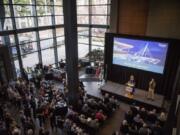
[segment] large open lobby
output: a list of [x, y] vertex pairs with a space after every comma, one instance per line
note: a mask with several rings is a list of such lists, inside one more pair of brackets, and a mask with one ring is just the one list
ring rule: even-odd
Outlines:
[[0, 0], [0, 135], [180, 135], [180, 24], [180, 0]]

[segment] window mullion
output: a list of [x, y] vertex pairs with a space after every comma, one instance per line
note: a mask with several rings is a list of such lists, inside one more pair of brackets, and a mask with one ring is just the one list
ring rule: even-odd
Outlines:
[[[53, 40], [54, 52], [55, 62], [55, 66], [58, 67], [58, 56], [57, 45], [56, 32], [55, 26], [52, 31], [53, 33]], [[52, 15], [52, 24], [54, 27], [55, 23], [55, 8], [56, 7], [52, 6], [52, 10], [51, 13], [52, 11], [51, 17]], [[52, 2], [53, 4], [51, 5], [55, 5], [54, 2], [54, 0], [52, 0]]]
[[[39, 63], [42, 63], [42, 56], [40, 42], [39, 30], [34, 31], [36, 32], [37, 45], [38, 53]], [[36, 5], [36, 0], [32, 0], [32, 3], [36, 6], [33, 6], [33, 16], [35, 16], [34, 21], [35, 28], [36, 27], [38, 27], [38, 23], [37, 10], [37, 5], [36, 7], [37, 3]]]

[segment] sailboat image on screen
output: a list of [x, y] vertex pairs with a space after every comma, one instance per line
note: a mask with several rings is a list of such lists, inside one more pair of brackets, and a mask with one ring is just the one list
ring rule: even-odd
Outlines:
[[143, 47], [140, 51], [133, 53], [135, 54], [129, 54], [133, 56], [128, 57], [129, 60], [134, 61], [139, 63], [143, 62], [144, 63], [151, 64], [155, 64], [155, 65], [159, 63], [161, 61], [159, 59], [155, 58], [154, 59], [151, 53], [149, 48], [149, 44], [147, 42], [144, 48]]

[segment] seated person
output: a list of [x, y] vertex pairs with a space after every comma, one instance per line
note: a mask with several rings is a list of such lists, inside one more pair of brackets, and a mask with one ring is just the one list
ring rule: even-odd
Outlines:
[[126, 119], [128, 123], [132, 123], [133, 121], [133, 115], [131, 110], [130, 110], [126, 112], [125, 115], [125, 119]]
[[107, 109], [107, 105], [102, 102], [104, 101], [100, 100], [99, 100], [98, 104], [98, 108], [103, 110], [105, 112], [109, 111]]
[[89, 116], [93, 113], [92, 109], [87, 105], [89, 104], [84, 104], [82, 108], [82, 113], [88, 115]]
[[125, 134], [125, 135], [129, 133], [129, 126], [127, 121], [125, 120], [124, 119], [120, 127], [120, 131], [124, 134]]
[[132, 105], [131, 107], [130, 105], [130, 109], [132, 112], [133, 116], [136, 116], [139, 112], [139, 107], [134, 105]]
[[78, 127], [77, 126], [75, 134], [76, 133], [78, 135], [84, 134], [83, 133], [83, 132], [82, 128]]
[[105, 94], [103, 99], [105, 104], [109, 102], [109, 94], [107, 93]]
[[92, 119], [92, 120], [88, 122], [88, 126], [92, 128], [97, 129], [99, 128], [99, 124], [98, 119]]
[[115, 108], [113, 108], [113, 104], [110, 102], [107, 103], [108, 112], [111, 112], [115, 110]]
[[117, 104], [115, 99], [114, 96], [111, 96], [109, 100], [112, 105], [113, 108], [116, 109], [118, 105]]
[[99, 122], [103, 122], [106, 118], [106, 116], [104, 115], [102, 110], [100, 110], [96, 113], [95, 118], [98, 119]]
[[147, 120], [152, 123], [155, 123], [157, 120], [157, 116], [156, 109], [152, 109], [154, 110], [148, 112]]
[[165, 122], [166, 120], [166, 116], [165, 112], [161, 112], [159, 118], [158, 116], [158, 120], [163, 121]]
[[87, 120], [85, 116], [85, 115], [81, 114], [79, 117], [80, 122], [84, 124], [88, 123], [87, 122]]
[[166, 122], [167, 117], [165, 113], [166, 112], [161, 112], [159, 118], [158, 116], [158, 120], [161, 126], [163, 127], [165, 122]]
[[163, 135], [162, 132], [162, 128], [159, 122], [157, 120], [156, 122], [152, 127], [152, 131], [153, 135]]
[[144, 125], [139, 129], [139, 135], [147, 135], [151, 134], [151, 130], [148, 128], [146, 123], [142, 124]]
[[79, 116], [77, 112], [76, 111], [74, 115], [71, 116], [73, 117], [71, 117], [73, 122], [78, 123], [79, 121]]
[[87, 100], [88, 105], [93, 109], [96, 109], [97, 107], [97, 102], [94, 100], [96, 99], [90, 98], [88, 99]]
[[76, 132], [77, 127], [76, 123], [73, 123], [70, 130], [70, 134], [75, 135], [76, 135], [77, 131]]
[[117, 108], [119, 108], [120, 104], [121, 103], [117, 100], [119, 99], [115, 99], [115, 103]]
[[133, 119], [134, 123], [136, 128], [139, 129], [141, 126], [142, 128], [143, 121], [139, 114], [137, 114]]
[[142, 107], [139, 111], [139, 113], [142, 119], [146, 120], [147, 116], [147, 113], [144, 107]]

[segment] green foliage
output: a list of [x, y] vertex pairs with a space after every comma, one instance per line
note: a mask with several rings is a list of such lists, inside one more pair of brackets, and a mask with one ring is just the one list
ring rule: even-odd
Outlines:
[[29, 0], [14, 0], [14, 4], [29, 4]]
[[44, 15], [45, 7], [44, 6], [40, 6], [36, 9], [38, 14], [39, 15]]
[[[50, 5], [51, 4], [53, 0], [36, 0], [37, 5], [46, 5], [44, 4]], [[31, 0], [13, 0], [13, 4], [30, 4]], [[8, 4], [9, 2], [9, 0], [3, 0], [4, 2], [4, 4]], [[46, 2], [46, 3], [45, 4], [45, 2]]]
[[17, 8], [17, 6], [16, 7], [16, 10], [19, 15], [22, 16], [30, 15], [31, 14], [31, 10], [26, 7], [27, 6], [21, 5], [19, 6], [18, 6], [20, 8]]
[[[38, 5], [51, 5], [51, 4], [53, 0], [46, 0], [46, 3], [45, 0], [36, 0], [36, 4]], [[38, 14], [40, 15], [44, 15], [45, 13], [45, 6], [39, 6], [37, 9]], [[49, 6], [47, 8], [47, 10], [51, 10]]]
[[9, 2], [9, 0], [3, 0], [4, 4], [8, 4]]
[[[13, 7], [15, 8], [17, 14], [20, 16], [26, 16], [31, 15], [31, 8], [27, 8], [27, 6], [22, 4], [31, 4], [31, 0], [13, 0], [13, 4], [17, 4], [18, 5]], [[51, 5], [53, 0], [36, 0], [36, 4], [38, 7], [37, 9], [38, 15], [42, 15], [40, 16], [47, 14], [45, 13], [45, 9], [46, 7], [42, 5], [50, 5]], [[4, 4], [9, 4], [9, 0], [3, 0]], [[48, 10], [47, 8], [48, 11], [52, 9], [48, 6], [47, 6]]]
[[39, 5], [45, 5], [45, 1], [43, 0], [36, 0], [36, 4]]
[[86, 57], [89, 57], [90, 61], [103, 61], [104, 57], [104, 53], [103, 50], [97, 49], [95, 49], [93, 50], [86, 55]]

